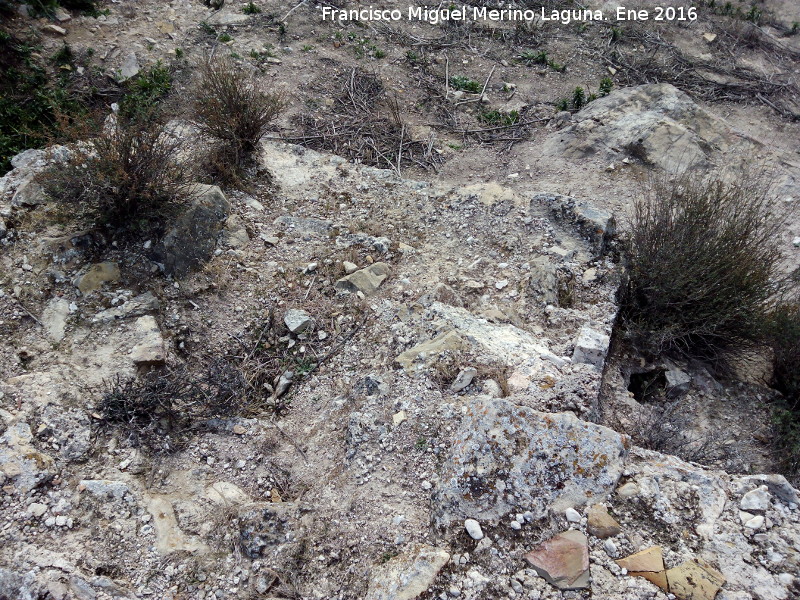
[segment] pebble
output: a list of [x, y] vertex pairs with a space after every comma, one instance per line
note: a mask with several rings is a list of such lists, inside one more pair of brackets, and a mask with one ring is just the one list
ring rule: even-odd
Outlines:
[[760, 529], [764, 525], [765, 519], [763, 515], [758, 515], [747, 521], [744, 525], [747, 528], [754, 530]]
[[793, 245], [796, 247], [800, 247], [800, 237], [795, 237], [792, 241]]
[[521, 525], [518, 521], [515, 520], [510, 522], [510, 527], [515, 530], [521, 530], [522, 526]]
[[770, 495], [766, 485], [761, 486], [744, 494], [740, 502], [740, 508], [744, 511], [755, 511], [762, 512], [767, 510], [770, 505]]
[[606, 539], [603, 546], [605, 551], [611, 558], [615, 558], [617, 555], [617, 548], [615, 544], [612, 539]]
[[496, 289], [501, 290], [508, 286], [509, 282], [509, 280], [505, 279], [503, 280], [497, 281], [495, 284]]
[[40, 503], [34, 502], [29, 505], [27, 510], [32, 516], [37, 517], [41, 517], [47, 510], [47, 505]]
[[470, 537], [475, 540], [479, 540], [483, 539], [484, 535], [482, 531], [481, 527], [478, 521], [473, 519], [466, 519], [464, 523], [465, 528]]
[[581, 520], [581, 516], [579, 512], [573, 508], [569, 508], [565, 511], [565, 515], [568, 522], [573, 523], [579, 523]]

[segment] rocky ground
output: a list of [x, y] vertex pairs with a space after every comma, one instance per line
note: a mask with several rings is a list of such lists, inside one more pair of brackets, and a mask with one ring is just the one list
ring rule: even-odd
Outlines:
[[[19, 21], [40, 32], [45, 49], [90, 47], [111, 74], [175, 58], [179, 87], [191, 83], [191, 63], [204, 51], [231, 52], [260, 69], [260, 77], [291, 93], [291, 107], [261, 151], [247, 191], [198, 185], [193, 203], [162, 238], [114, 245], [77, 226], [46, 196], [34, 176], [76, 150], [67, 146], [24, 152], [0, 183], [0, 512], [0, 598], [99, 598], [542, 599], [573, 598], [780, 600], [800, 597], [800, 503], [796, 489], [771, 469], [768, 389], [756, 372], [723, 381], [701, 364], [643, 364], [613, 337], [620, 269], [615, 238], [626, 228], [628, 207], [647, 175], [690, 161], [701, 171], [762, 161], [775, 173], [776, 191], [789, 208], [800, 196], [796, 81], [800, 36], [789, 35], [797, 10], [789, 0], [760, 3], [768, 17], [758, 29], [705, 8], [699, 23], [627, 29], [612, 64], [606, 25], [498, 31], [321, 24], [317, 5], [286, 6], [265, 1], [252, 16], [231, 0], [218, 12], [198, 2], [109, 2], [106, 16]], [[339, 99], [353, 71], [373, 73], [395, 94], [418, 153], [386, 165], [352, 141], [313, 141], [299, 116], [337, 122], [349, 115]], [[169, 398], [171, 380], [221, 386], [225, 363], [259, 375], [259, 400], [246, 405], [188, 409], [179, 431], [165, 405], [150, 406], [161, 420], [125, 412], [129, 421], [113, 420], [109, 392], [134, 395], [126, 380], [155, 381]], [[642, 52], [665, 43], [698, 62], [691, 77], [634, 79]], [[578, 112], [557, 111], [556, 103], [580, 84], [592, 91], [609, 74], [616, 88]], [[662, 375], [672, 402], [669, 411], [648, 401], [631, 382], [654, 371]], [[522, 113], [520, 124], [497, 131], [477, 118], [479, 106]], [[445, 69], [488, 82], [484, 96], [445, 89]], [[784, 233], [787, 267], [797, 264], [800, 223], [790, 220]], [[567, 72], [519, 60], [520, 52], [543, 47]], [[675, 428], [672, 437], [653, 425], [665, 421]]]

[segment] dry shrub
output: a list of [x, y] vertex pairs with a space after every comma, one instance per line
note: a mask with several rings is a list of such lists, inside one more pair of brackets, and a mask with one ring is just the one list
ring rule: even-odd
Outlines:
[[76, 149], [66, 165], [56, 165], [41, 176], [41, 183], [51, 197], [75, 208], [98, 224], [130, 231], [162, 216], [165, 208], [188, 197], [191, 193], [185, 169], [178, 159], [182, 142], [151, 116], [140, 120], [114, 122], [106, 126], [92, 140], [88, 147]]
[[199, 66], [200, 78], [191, 111], [192, 118], [202, 134], [221, 143], [221, 148], [216, 150], [216, 161], [229, 162], [237, 172], [252, 155], [272, 123], [288, 104], [281, 93], [267, 92], [251, 73], [247, 72], [230, 58], [216, 58], [206, 57]]
[[800, 298], [780, 303], [770, 314], [766, 331], [766, 339], [773, 352], [773, 385], [783, 396], [773, 404], [773, 419], [777, 435], [774, 443], [777, 461], [782, 470], [796, 482], [800, 473]]
[[628, 244], [628, 280], [623, 292], [621, 318], [623, 328], [639, 351], [655, 356], [670, 352], [703, 359], [718, 360], [728, 353], [749, 348], [758, 343], [770, 300], [781, 289], [779, 234], [786, 212], [780, 213], [764, 174], [747, 174], [729, 183], [713, 177], [702, 179], [685, 172], [674, 175], [666, 175], [651, 181], [646, 193], [635, 202]]

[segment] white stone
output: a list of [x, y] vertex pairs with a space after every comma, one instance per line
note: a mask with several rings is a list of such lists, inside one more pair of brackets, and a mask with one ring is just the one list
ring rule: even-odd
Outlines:
[[754, 511], [761, 512], [765, 511], [769, 508], [771, 499], [770, 494], [766, 485], [763, 485], [746, 493], [742, 498], [740, 502], [740, 508], [744, 511]]
[[581, 520], [581, 516], [579, 512], [573, 508], [570, 507], [565, 511], [565, 515], [568, 522], [573, 523], [579, 523]]
[[617, 548], [615, 544], [612, 539], [606, 539], [604, 543], [604, 549], [606, 553], [607, 553], [609, 557], [614, 558], [617, 556]]
[[482, 531], [481, 527], [478, 521], [474, 519], [466, 519], [464, 523], [465, 528], [470, 537], [475, 540], [479, 540], [483, 539], [484, 535]]
[[287, 328], [293, 333], [301, 333], [313, 325], [314, 320], [306, 311], [298, 309], [291, 309], [286, 312], [284, 319], [284, 322]]
[[580, 363], [592, 365], [599, 369], [602, 369], [608, 352], [610, 340], [609, 336], [602, 333], [586, 325], [581, 328], [575, 347], [572, 359], [573, 363]]
[[764, 525], [765, 519], [763, 515], [758, 515], [747, 521], [744, 525], [747, 528], [754, 530], [760, 529]]
[[48, 509], [47, 505], [41, 503], [33, 502], [28, 507], [27, 512], [31, 514], [32, 516], [37, 517], [41, 517]]

